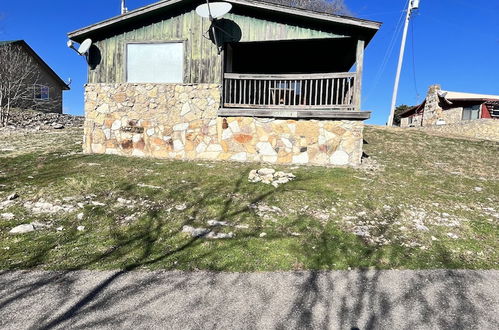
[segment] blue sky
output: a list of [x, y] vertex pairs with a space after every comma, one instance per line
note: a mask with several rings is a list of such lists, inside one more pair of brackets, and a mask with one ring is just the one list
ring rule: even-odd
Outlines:
[[[417, 104], [423, 99], [429, 85], [438, 83], [448, 90], [489, 94], [499, 94], [499, 18], [499, 0], [421, 0], [420, 9], [413, 19], [408, 39], [397, 104]], [[119, 14], [120, 0], [89, 0], [81, 1], [53, 0], [49, 3], [38, 1], [2, 1], [0, 8], [0, 40], [23, 39], [65, 80], [72, 78], [72, 89], [64, 94], [64, 111], [73, 114], [83, 114], [83, 86], [86, 80], [86, 65], [83, 59], [66, 47], [66, 33]], [[366, 53], [363, 86], [363, 110], [374, 111], [369, 124], [384, 124], [388, 115], [401, 36], [401, 28], [395, 32], [408, 0], [344, 0], [356, 17], [384, 22], [382, 28], [369, 45]], [[154, 2], [154, 0], [128, 0], [127, 6], [132, 9]]]

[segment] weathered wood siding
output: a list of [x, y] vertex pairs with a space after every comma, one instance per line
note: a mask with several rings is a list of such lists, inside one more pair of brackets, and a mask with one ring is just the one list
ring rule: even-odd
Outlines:
[[[125, 55], [126, 43], [133, 41], [183, 41], [185, 46], [184, 63], [184, 83], [221, 83], [221, 69], [222, 57], [217, 54], [216, 48], [210, 40], [204, 37], [209, 27], [209, 20], [200, 18], [193, 10], [188, 12], [137, 28], [125, 32], [106, 39], [94, 42], [101, 52], [101, 63], [94, 69], [89, 71], [89, 83], [120, 83], [126, 81], [125, 70], [126, 62]], [[328, 38], [343, 37], [331, 33], [244, 16], [230, 13], [225, 18], [234, 21], [241, 28], [242, 34], [241, 41], [288, 40], [295, 39]]]

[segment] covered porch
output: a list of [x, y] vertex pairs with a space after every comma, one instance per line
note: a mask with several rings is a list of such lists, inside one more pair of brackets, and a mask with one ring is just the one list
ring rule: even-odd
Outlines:
[[360, 101], [364, 46], [364, 40], [345, 37], [337, 38], [230, 43], [226, 45], [224, 55], [222, 97], [221, 115], [234, 116], [261, 116], [307, 118], [368, 119], [370, 112], [360, 112]]

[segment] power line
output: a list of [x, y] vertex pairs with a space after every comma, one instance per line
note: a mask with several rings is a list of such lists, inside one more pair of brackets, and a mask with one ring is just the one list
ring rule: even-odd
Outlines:
[[[375, 76], [374, 81], [369, 90], [367, 91], [365, 99], [367, 101], [371, 93], [378, 85], [382, 75], [384, 72], [388, 63], [389, 59], [391, 56], [395, 46], [397, 37], [402, 28], [406, 11], [402, 9], [400, 16], [393, 33], [389, 44], [384, 55], [382, 62]], [[407, 7], [409, 0], [408, 0], [403, 7]]]
[[413, 78], [414, 86], [416, 94], [416, 103], [419, 103], [420, 95], [419, 90], [418, 92], [416, 73], [415, 54], [414, 38], [415, 22], [413, 19], [412, 23], [411, 34], [412, 54], [412, 61], [413, 67], [412, 65], [413, 73]]

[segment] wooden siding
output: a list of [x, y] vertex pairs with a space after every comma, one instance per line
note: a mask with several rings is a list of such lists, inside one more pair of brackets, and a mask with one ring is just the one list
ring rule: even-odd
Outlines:
[[[106, 39], [94, 42], [101, 54], [100, 64], [94, 69], [89, 71], [88, 83], [118, 83], [126, 81], [125, 70], [126, 63], [125, 48], [127, 42], [183, 41], [185, 46], [184, 61], [184, 83], [221, 83], [221, 72], [222, 56], [217, 54], [216, 48], [211, 41], [204, 37], [209, 27], [209, 21], [198, 16], [194, 10], [138, 28], [133, 29]], [[241, 41], [286, 40], [320, 38], [332, 38], [345, 37], [331, 33], [254, 18], [230, 13], [225, 18], [234, 21], [242, 30]]]

